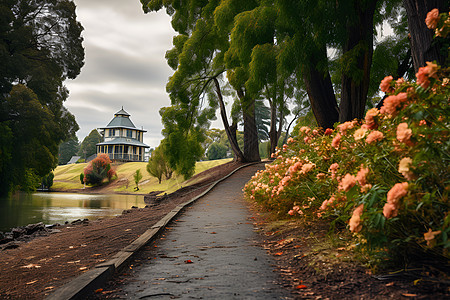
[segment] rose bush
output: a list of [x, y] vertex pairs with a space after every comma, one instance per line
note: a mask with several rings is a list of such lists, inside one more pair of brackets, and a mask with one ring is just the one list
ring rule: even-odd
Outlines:
[[[450, 86], [449, 81], [450, 68], [428, 62], [416, 75], [416, 82], [408, 82], [403, 79], [394, 80], [390, 75], [382, 81], [380, 86], [388, 95], [381, 110], [374, 108], [367, 111], [365, 119], [361, 121], [354, 120], [337, 125], [334, 131], [300, 127], [298, 136], [293, 138], [273, 155], [274, 162], [266, 165], [265, 170], [256, 173], [244, 188], [246, 197], [259, 203], [267, 209], [282, 217], [315, 219], [321, 218], [332, 225], [347, 224], [361, 246], [375, 254], [388, 253], [393, 258], [407, 259], [423, 253], [449, 258], [450, 208], [448, 197], [450, 186], [449, 168], [450, 162], [449, 117]], [[437, 21], [434, 15], [429, 20], [429, 24], [442, 24], [435, 31], [441, 35], [447, 35], [450, 17], [442, 13]]]

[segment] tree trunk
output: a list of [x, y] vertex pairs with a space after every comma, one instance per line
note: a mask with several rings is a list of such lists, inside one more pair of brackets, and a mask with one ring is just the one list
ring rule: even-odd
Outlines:
[[315, 56], [311, 58], [309, 65], [304, 65], [303, 73], [303, 77], [306, 89], [310, 102], [313, 113], [319, 127], [325, 128], [333, 128], [334, 123], [338, 122], [339, 112], [329, 72], [325, 74], [317, 69], [316, 66], [320, 61], [326, 59], [326, 48], [324, 47], [317, 51]]
[[245, 96], [243, 90], [237, 90], [237, 93], [240, 99], [242, 104], [242, 108], [244, 128], [244, 158], [246, 162], [251, 162], [260, 161], [259, 148], [257, 129], [256, 125], [255, 116], [255, 106], [254, 101]]
[[234, 155], [235, 161], [242, 162], [245, 160], [243, 154], [240, 149], [238, 145], [236, 134], [236, 129], [234, 125], [234, 134], [232, 130], [232, 129], [229, 125], [225, 107], [222, 96], [219, 83], [217, 79], [217, 78], [212, 79], [214, 80], [216, 91], [219, 100], [220, 110], [221, 116], [224, 127]]
[[445, 5], [446, 0], [402, 0], [407, 13], [408, 22], [408, 26], [411, 38], [410, 39], [413, 61], [415, 72], [418, 72], [418, 68], [425, 66], [427, 61], [431, 62], [435, 60], [441, 65], [445, 64], [446, 55], [441, 54], [439, 42], [432, 45], [434, 31], [427, 28], [425, 21], [427, 13], [433, 9], [438, 8], [440, 13], [448, 11], [448, 6]]
[[271, 111], [271, 119], [269, 135], [270, 143], [270, 151], [269, 156], [270, 158], [270, 154], [274, 153], [277, 145], [278, 139], [276, 124], [277, 124], [277, 107], [275, 101], [276, 100], [270, 100], [269, 98], [269, 102]]
[[347, 20], [347, 28], [348, 36], [343, 48], [344, 56], [349, 56], [346, 62], [345, 70], [342, 75], [342, 86], [339, 118], [339, 122], [343, 122], [352, 120], [356, 118], [362, 119], [364, 115], [366, 101], [370, 80], [370, 69], [372, 61], [373, 47], [373, 19], [376, 6], [377, 0], [362, 2], [354, 0], [354, 12], [355, 16]]

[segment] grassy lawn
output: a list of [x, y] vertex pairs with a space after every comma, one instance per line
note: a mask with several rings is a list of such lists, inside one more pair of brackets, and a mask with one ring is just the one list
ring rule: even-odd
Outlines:
[[[119, 192], [134, 193], [135, 183], [133, 177], [137, 169], [140, 169], [143, 177], [139, 183], [139, 189], [138, 193], [145, 194], [154, 191], [161, 191], [169, 193], [174, 191], [188, 184], [184, 182], [184, 178], [174, 173], [171, 179], [167, 180], [163, 177], [161, 184], [159, 184], [157, 178], [150, 176], [146, 170], [147, 162], [131, 162], [112, 165], [118, 174], [118, 178], [109, 184], [110, 189], [107, 188], [107, 192]], [[63, 191], [69, 189], [80, 189], [84, 187], [79, 178], [87, 164], [85, 163], [78, 164], [59, 166], [54, 170], [55, 177], [54, 180], [53, 189]], [[195, 175], [199, 173], [216, 166], [230, 161], [233, 159], [222, 159], [218, 160], [197, 162]], [[195, 183], [195, 181], [188, 183], [191, 184]], [[87, 186], [87, 191], [90, 189]]]

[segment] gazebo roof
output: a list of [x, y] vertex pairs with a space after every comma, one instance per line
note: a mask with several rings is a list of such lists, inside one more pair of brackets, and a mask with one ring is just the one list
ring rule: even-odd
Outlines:
[[123, 109], [123, 105], [121, 109], [122, 110], [119, 110], [116, 114], [115, 112], [115, 116], [123, 115], [124, 116], [128, 116], [129, 118], [130, 114], [129, 114]]
[[116, 127], [136, 128], [135, 126], [129, 117], [130, 115], [124, 110], [122, 105], [122, 109], [115, 113], [113, 118], [106, 127], [101, 128], [104, 129], [112, 127], [118, 128]]

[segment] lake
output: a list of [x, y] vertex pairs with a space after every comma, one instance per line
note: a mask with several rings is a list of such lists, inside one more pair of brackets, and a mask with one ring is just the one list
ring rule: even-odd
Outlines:
[[71, 193], [39, 193], [30, 194], [24, 193], [17, 193], [6, 199], [0, 197], [0, 231], [10, 231], [11, 228], [41, 222], [48, 225], [57, 223], [64, 224], [65, 220], [71, 222], [78, 219], [85, 219], [94, 220], [100, 218], [112, 217], [121, 214], [124, 209], [129, 209], [133, 206], [140, 207], [145, 207], [144, 196], [140, 195], [122, 195], [114, 194], [102, 195]]

